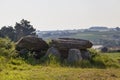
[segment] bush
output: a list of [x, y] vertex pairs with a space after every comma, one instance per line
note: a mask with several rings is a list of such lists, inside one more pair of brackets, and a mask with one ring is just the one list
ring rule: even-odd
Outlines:
[[14, 45], [12, 41], [8, 38], [0, 38], [0, 48], [11, 49], [12, 49]]
[[9, 64], [15, 65], [19, 65], [19, 66], [23, 64], [25, 64], [25, 62], [21, 59], [17, 58], [19, 59], [13, 59], [11, 58], [9, 62]]
[[113, 67], [117, 68], [120, 67], [115, 60], [112, 59], [106, 55], [98, 55], [94, 57], [93, 56], [92, 60], [91, 60], [94, 66], [94, 67], [103, 68]]
[[113, 67], [117, 68], [120, 67], [120, 65], [114, 60], [107, 55], [101, 55], [103, 54], [98, 51], [94, 49], [89, 49], [89, 50], [91, 54], [91, 56], [92, 56], [90, 61], [92, 66], [98, 68], [104, 68]]
[[105, 66], [105, 62], [109, 61], [108, 60], [108, 57], [106, 56], [97, 55], [97, 57], [96, 55], [93, 59], [92, 57], [92, 62], [95, 67], [103, 68], [107, 67]]
[[0, 71], [4, 70], [2, 69], [5, 68], [6, 60], [3, 56], [0, 56]]
[[15, 45], [10, 39], [6, 38], [0, 38], [0, 55], [2, 56], [9, 57], [16, 56], [17, 55], [15, 51]]
[[94, 57], [100, 54], [100, 52], [95, 49], [91, 48], [90, 50], [89, 48], [89, 51], [91, 55], [91, 57]]

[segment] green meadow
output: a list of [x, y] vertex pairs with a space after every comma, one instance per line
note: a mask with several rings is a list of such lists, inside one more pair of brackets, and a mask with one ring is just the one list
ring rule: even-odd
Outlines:
[[29, 58], [25, 59], [19, 56], [18, 52], [15, 49], [15, 44], [8, 39], [4, 39], [0, 38], [0, 80], [120, 80], [120, 53], [102, 53], [95, 51], [97, 50], [90, 49], [91, 55], [92, 55], [92, 59], [90, 61], [86, 60], [84, 60], [78, 63], [74, 64], [68, 64], [65, 59], [63, 62], [61, 62], [53, 56], [49, 56], [48, 58], [37, 59], [37, 60], [32, 57], [34, 56], [29, 56]]

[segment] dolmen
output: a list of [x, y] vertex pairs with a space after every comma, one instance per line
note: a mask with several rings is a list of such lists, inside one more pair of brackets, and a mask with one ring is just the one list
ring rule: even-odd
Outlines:
[[92, 47], [93, 45], [90, 41], [81, 39], [69, 38], [61, 38], [57, 39], [52, 39], [51, 44], [51, 46], [56, 48], [60, 51], [61, 55], [61, 57], [66, 58], [68, 58], [69, 55], [68, 55], [71, 49], [74, 50], [76, 50], [77, 49], [78, 51], [79, 49], [82, 57], [82, 58], [87, 59], [91, 58], [90, 57], [90, 55], [87, 49]]
[[76, 63], [82, 60], [90, 60], [91, 59], [91, 55], [89, 51], [87, 49], [92, 47], [93, 45], [90, 41], [81, 39], [69, 38], [59, 38], [57, 39], [52, 39], [50, 44], [50, 48], [48, 50], [46, 54], [46, 56], [50, 54], [51, 54], [57, 57], [60, 57], [62, 61], [63, 60], [65, 59], [70, 63]]
[[41, 38], [30, 36], [25, 36], [27, 37], [22, 37], [18, 42], [17, 40], [16, 46], [16, 50], [19, 51], [20, 55], [24, 55], [29, 52], [32, 53], [34, 53], [34, 57], [37, 59], [40, 59], [42, 55], [43, 56], [47, 56], [51, 54], [55, 56], [60, 58], [61, 59], [67, 59], [69, 63], [70, 62], [74, 62], [79, 61], [85, 59], [89, 60], [91, 57], [90, 53], [87, 49], [92, 47], [94, 45], [88, 40], [79, 39], [71, 38], [64, 38], [52, 39], [50, 43], [49, 44], [49, 45]]

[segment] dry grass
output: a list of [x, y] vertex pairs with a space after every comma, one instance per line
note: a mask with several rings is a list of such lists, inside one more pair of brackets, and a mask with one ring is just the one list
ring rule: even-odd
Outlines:
[[85, 69], [80, 68], [76, 68], [60, 67], [54, 67], [38, 66], [31, 66], [31, 68], [30, 69], [22, 70], [4, 70], [0, 72], [0, 80], [120, 80], [120, 69], [115, 69], [111, 68], [107, 69], [103, 69], [87, 68], [83, 68]]

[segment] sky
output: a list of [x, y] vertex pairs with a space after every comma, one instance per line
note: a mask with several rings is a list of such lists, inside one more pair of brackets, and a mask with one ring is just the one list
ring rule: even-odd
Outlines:
[[45, 30], [55, 30], [74, 29], [83, 29], [88, 28], [92, 26], [103, 26], [112, 27], [116, 27], [120, 26], [120, 0], [0, 0], [0, 27], [7, 26], [14, 26], [16, 22], [20, 22], [20, 20], [24, 19], [30, 21], [33, 26], [38, 30], [44, 31]]

